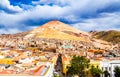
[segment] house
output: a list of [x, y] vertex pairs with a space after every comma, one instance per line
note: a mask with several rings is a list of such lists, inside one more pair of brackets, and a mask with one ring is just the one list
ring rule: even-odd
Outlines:
[[103, 71], [107, 70], [109, 72], [111, 77], [114, 77], [114, 70], [116, 66], [120, 67], [120, 60], [110, 60], [112, 61], [108, 60], [106, 61], [101, 61], [100, 63], [100, 67], [102, 70]]

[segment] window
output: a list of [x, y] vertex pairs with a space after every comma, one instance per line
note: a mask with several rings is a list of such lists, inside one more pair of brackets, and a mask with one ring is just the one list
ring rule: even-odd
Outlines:
[[111, 71], [111, 67], [109, 67], [109, 71]]
[[107, 67], [105, 67], [105, 70], [107, 70]]
[[104, 70], [103, 66], [102, 69], [103, 70]]

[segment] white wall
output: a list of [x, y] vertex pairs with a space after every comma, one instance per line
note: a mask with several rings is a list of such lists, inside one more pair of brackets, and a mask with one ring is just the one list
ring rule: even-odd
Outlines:
[[120, 68], [120, 60], [114, 60], [110, 61], [101, 61], [100, 64], [100, 69], [101, 67], [102, 71], [105, 71], [107, 69], [111, 76], [112, 77], [114, 77], [114, 70], [116, 66], [119, 66]]

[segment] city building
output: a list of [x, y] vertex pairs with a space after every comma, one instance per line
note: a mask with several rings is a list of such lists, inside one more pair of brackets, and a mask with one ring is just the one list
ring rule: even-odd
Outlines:
[[113, 60], [109, 61], [111, 60], [107, 60], [105, 61], [101, 61], [100, 63], [100, 67], [102, 71], [108, 70], [107, 71], [110, 73], [110, 77], [114, 77], [114, 71], [115, 67], [118, 67], [116, 66], [120, 67], [120, 60]]

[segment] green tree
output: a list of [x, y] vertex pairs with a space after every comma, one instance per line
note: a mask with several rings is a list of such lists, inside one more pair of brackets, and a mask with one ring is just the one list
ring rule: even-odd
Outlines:
[[89, 66], [89, 62], [91, 62], [89, 60], [83, 57], [79, 56], [73, 56], [71, 62], [70, 61], [70, 66], [68, 66], [68, 69], [67, 74], [72, 76], [77, 75], [80, 77], [85, 77], [86, 75], [86, 70]]
[[118, 67], [115, 67], [114, 72], [115, 73], [114, 76], [116, 77], [120, 77], [120, 67], [116, 66]]
[[61, 76], [53, 75], [55, 76], [53, 77], [63, 77]]
[[100, 77], [100, 73], [101, 75], [102, 73], [101, 69], [97, 68], [98, 67], [91, 66], [90, 70], [92, 77]]
[[104, 73], [104, 77], [110, 77], [110, 73], [106, 70], [102, 73]]

